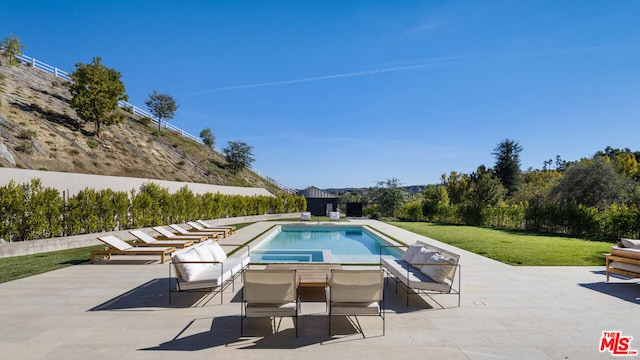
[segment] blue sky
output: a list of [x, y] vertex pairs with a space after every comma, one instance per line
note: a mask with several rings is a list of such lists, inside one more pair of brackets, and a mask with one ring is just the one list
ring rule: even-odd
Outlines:
[[228, 141], [243, 141], [254, 147], [255, 168], [291, 187], [369, 187], [394, 176], [406, 185], [437, 183], [443, 173], [454, 171], [470, 173], [480, 165], [492, 166], [495, 160], [491, 153], [498, 143], [507, 138], [520, 142], [522, 168], [541, 168], [545, 160], [559, 155], [567, 161], [587, 157], [609, 145], [636, 150], [640, 133], [640, 1], [263, 1], [13, 1], [3, 5], [0, 17], [1, 36], [16, 34], [27, 47], [25, 54], [70, 72], [77, 62], [89, 63], [94, 56], [101, 56], [105, 65], [121, 72], [131, 103], [144, 108], [144, 100], [154, 89], [172, 95], [181, 107], [171, 123], [195, 135], [207, 126], [215, 133], [217, 148], [224, 148]]

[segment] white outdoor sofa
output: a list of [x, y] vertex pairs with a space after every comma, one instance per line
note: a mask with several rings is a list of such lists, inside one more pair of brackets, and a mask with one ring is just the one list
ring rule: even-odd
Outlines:
[[[170, 285], [170, 304], [172, 292], [186, 291], [209, 291], [220, 294], [222, 304], [224, 290], [230, 285], [234, 286], [235, 280], [249, 264], [249, 247], [246, 251], [242, 250], [241, 256], [228, 257], [218, 242], [212, 240], [208, 240], [185, 249], [176, 252], [172, 255], [169, 273]], [[174, 277], [178, 280], [174, 288], [172, 280]], [[244, 246], [241, 244], [227, 244], [233, 246]]]
[[407, 307], [409, 304], [409, 296], [412, 291], [418, 294], [425, 294], [437, 303], [430, 295], [435, 294], [450, 294], [457, 295], [457, 306], [460, 307], [461, 268], [459, 262], [459, 255], [427, 243], [419, 241], [409, 246], [392, 246], [406, 249], [401, 259], [380, 255], [380, 263], [387, 275], [387, 279], [393, 277], [396, 282], [396, 294], [400, 285], [406, 290]]

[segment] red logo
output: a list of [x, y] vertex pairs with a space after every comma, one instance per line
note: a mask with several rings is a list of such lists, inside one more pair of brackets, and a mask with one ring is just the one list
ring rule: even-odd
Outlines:
[[620, 331], [603, 331], [599, 349], [600, 352], [608, 351], [617, 356], [631, 356], [638, 355], [638, 351], [634, 349], [630, 349], [632, 337], [630, 336], [623, 336]]

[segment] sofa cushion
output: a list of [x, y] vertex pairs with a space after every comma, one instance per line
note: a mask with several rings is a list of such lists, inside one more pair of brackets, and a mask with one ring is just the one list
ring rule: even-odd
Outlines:
[[[194, 249], [197, 253], [201, 261], [205, 261], [213, 263], [215, 260], [213, 253], [206, 247], [202, 246], [199, 246], [194, 248]], [[208, 264], [203, 264], [206, 265]]]
[[423, 248], [423, 246], [419, 244], [411, 244], [404, 253], [401, 259], [408, 263], [410, 263], [415, 254]]
[[429, 250], [423, 247], [418, 251], [416, 253], [413, 257], [409, 263], [410, 263], [410, 265], [416, 268], [420, 269], [423, 265], [428, 263], [430, 259], [433, 255], [437, 254], [437, 252], [432, 250]]
[[206, 245], [206, 247], [211, 253], [216, 261], [224, 261], [227, 257], [226, 253], [222, 248], [217, 242], [213, 242], [211, 243]]
[[453, 272], [454, 268], [453, 264], [456, 262], [452, 259], [436, 253], [432, 257], [428, 259], [427, 264], [422, 266], [420, 270], [422, 273], [428, 276], [437, 282], [443, 282]]
[[200, 257], [197, 252], [193, 249], [188, 249], [190, 250], [177, 253], [172, 257], [172, 261], [183, 279], [187, 281], [191, 281], [195, 277], [206, 269], [206, 265], [199, 263], [188, 263], [191, 262], [199, 262], [201, 261]]
[[640, 249], [640, 240], [633, 239], [621, 238], [621, 242], [622, 242], [624, 248], [639, 249]]

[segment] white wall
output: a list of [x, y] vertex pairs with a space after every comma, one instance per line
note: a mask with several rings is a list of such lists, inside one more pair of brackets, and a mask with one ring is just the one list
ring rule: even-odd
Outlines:
[[86, 174], [70, 173], [9, 168], [0, 168], [0, 186], [6, 185], [13, 179], [17, 184], [30, 183], [32, 178], [40, 178], [44, 187], [51, 187], [71, 196], [86, 188], [93, 188], [97, 190], [109, 188], [115, 191], [123, 191], [128, 192], [132, 189], [139, 190], [142, 184], [149, 182], [153, 182], [158, 184], [163, 187], [168, 188], [169, 192], [173, 193], [186, 185], [196, 194], [211, 193], [219, 193], [225, 195], [235, 195], [256, 196], [260, 195], [269, 196], [274, 196], [270, 192], [263, 188], [257, 188], [215, 185], [139, 178], [107, 176]]

